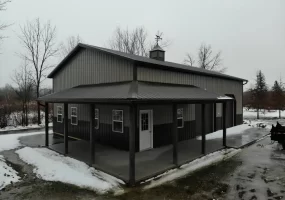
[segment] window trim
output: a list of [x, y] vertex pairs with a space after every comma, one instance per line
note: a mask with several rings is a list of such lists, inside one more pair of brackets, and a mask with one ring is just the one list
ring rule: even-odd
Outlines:
[[[78, 125], [78, 112], [77, 111], [78, 111], [77, 107], [71, 107], [71, 119], [70, 117], [71, 121], [71, 125]], [[76, 123], [72, 123], [72, 117], [76, 117]], [[76, 109], [76, 114], [77, 115], [73, 115], [72, 113], [72, 109]]]
[[[124, 133], [124, 111], [119, 109], [113, 109], [112, 112], [112, 130], [113, 132]], [[114, 120], [113, 118], [114, 116], [113, 115], [114, 111], [121, 111], [122, 113], [122, 121], [118, 120]], [[114, 122], [121, 122], [122, 126], [122, 130], [120, 131], [115, 131], [114, 128]]]
[[97, 119], [98, 121], [97, 126], [95, 126], [95, 130], [96, 128], [98, 130], [100, 126], [99, 127], [100, 122], [99, 124], [100, 115], [99, 117], [100, 113], [100, 112], [98, 108], [95, 108], [95, 111], [94, 115], [96, 112], [97, 109], [98, 113], [98, 117], [96, 119], [96, 114], [94, 117], [95, 122]]
[[[58, 114], [59, 108], [61, 108], [61, 112], [63, 112], [62, 106], [57, 106], [57, 122], [59, 123], [63, 123], [63, 113], [59, 114], [59, 112]], [[58, 116], [61, 115], [61, 121], [58, 120]]]
[[[183, 108], [178, 108], [177, 111], [177, 128], [184, 128], [184, 112]], [[178, 117], [178, 110], [182, 110], [182, 117]], [[178, 123], [178, 119], [182, 119], [182, 126], [179, 126]]]

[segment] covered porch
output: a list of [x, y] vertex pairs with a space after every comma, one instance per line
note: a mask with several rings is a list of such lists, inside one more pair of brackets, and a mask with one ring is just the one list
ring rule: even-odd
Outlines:
[[[234, 100], [230, 98], [222, 97], [217, 94], [209, 92], [193, 86], [149, 83], [135, 81], [130, 82], [113, 84], [105, 84], [90, 86], [80, 86], [42, 97], [38, 100], [45, 101], [45, 111], [48, 112], [48, 103], [63, 103], [63, 123], [64, 131], [62, 143], [49, 145], [48, 129], [46, 129], [46, 146], [58, 152], [63, 154], [85, 162], [96, 168], [121, 179], [131, 185], [135, 184], [160, 174], [170, 169], [177, 167], [204, 155], [226, 147], [226, 102]], [[95, 110], [98, 105], [112, 105], [112, 104], [128, 106], [129, 110], [129, 114], [128, 150], [120, 150], [108, 145], [103, 145], [95, 141], [96, 134], [98, 130], [94, 128], [95, 126]], [[149, 105], [167, 105], [171, 107], [172, 122], [171, 129], [171, 144], [140, 151], [141, 144], [138, 141], [143, 128], [142, 123], [144, 123], [140, 113], [140, 106]], [[195, 138], [186, 140], [178, 141], [178, 118], [177, 110], [179, 104], [201, 104], [201, 141]], [[89, 127], [90, 140], [75, 140], [69, 136], [68, 123], [68, 104], [86, 104], [90, 106]], [[223, 108], [223, 136], [221, 140], [206, 141], [205, 122], [206, 122], [205, 109], [205, 104], [221, 103]]]

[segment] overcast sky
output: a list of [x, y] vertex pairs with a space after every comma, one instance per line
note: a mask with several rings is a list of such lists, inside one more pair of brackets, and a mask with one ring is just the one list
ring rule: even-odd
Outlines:
[[[214, 51], [222, 50], [223, 63], [228, 69], [227, 74], [247, 79], [252, 82], [255, 77], [256, 71], [260, 69], [265, 73], [268, 85], [272, 85], [274, 80], [279, 79], [282, 75], [285, 82], [285, 0], [199, 0], [195, 1], [189, 0], [163, 0], [159, 1], [151, 0], [136, 1], [132, 0], [80, 0], [12, 0], [6, 11], [0, 13], [0, 20], [12, 24], [4, 33], [7, 37], [1, 45], [0, 64], [0, 87], [12, 82], [10, 77], [13, 71], [19, 67], [21, 60], [15, 53], [23, 51], [17, 35], [19, 31], [19, 26], [27, 20], [32, 20], [38, 17], [43, 21], [50, 20], [57, 28], [57, 38], [58, 44], [69, 36], [78, 35], [88, 44], [106, 47], [116, 27], [133, 29], [138, 26], [143, 26], [147, 29], [150, 38], [154, 38], [155, 34], [158, 30], [164, 33], [164, 38], [169, 38], [173, 42], [166, 50], [166, 61], [182, 63], [185, 58], [186, 53], [196, 54], [197, 50], [202, 42], [212, 45]], [[51, 84], [47, 80], [44, 84]]]

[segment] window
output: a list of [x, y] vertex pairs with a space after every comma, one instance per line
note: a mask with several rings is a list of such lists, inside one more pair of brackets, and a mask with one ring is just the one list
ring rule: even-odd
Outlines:
[[73, 125], [77, 125], [78, 124], [77, 115], [77, 107], [71, 107], [71, 124]]
[[123, 110], [113, 110], [112, 113], [112, 128], [113, 132], [118, 132], [123, 133]]
[[147, 113], [142, 113], [141, 116], [141, 131], [149, 130], [149, 114]]
[[57, 122], [63, 123], [61, 122], [63, 121], [62, 114], [63, 114], [62, 110], [62, 106], [57, 106]]
[[183, 112], [183, 108], [179, 108], [181, 109], [177, 109], [177, 127], [179, 128], [183, 128], [184, 127]]
[[95, 129], [99, 129], [99, 109], [95, 109]]

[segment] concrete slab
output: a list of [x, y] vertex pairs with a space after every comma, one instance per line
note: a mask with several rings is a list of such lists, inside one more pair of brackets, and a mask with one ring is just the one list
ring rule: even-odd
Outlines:
[[240, 148], [248, 144], [265, 136], [269, 134], [270, 133], [268, 129], [264, 128], [251, 128], [246, 130], [245, 130], [243, 134], [230, 136], [227, 137], [227, 146], [230, 147], [236, 148]]
[[[170, 168], [174, 168], [172, 154], [173, 149], [172, 145], [165, 146], [141, 152], [137, 152], [135, 155], [136, 175], [136, 180], [139, 181], [159, 174]], [[95, 162], [94, 167], [113, 175], [125, 181], [129, 181], [129, 153], [130, 152], [116, 149], [110, 146], [106, 146], [99, 144], [95, 144]], [[202, 143], [201, 140], [194, 139], [190, 140], [182, 141], [178, 143], [178, 164], [181, 165], [202, 156], [202, 151], [201, 147]], [[260, 128], [252, 128], [245, 131], [242, 135], [230, 136], [227, 139], [228, 146], [237, 148], [263, 136], [268, 134], [268, 130]], [[89, 141], [80, 140], [80, 141], [69, 140], [69, 151], [68, 156], [75, 158], [88, 164], [90, 163], [90, 146]], [[40, 145], [44, 145], [45, 134], [29, 136], [20, 138], [20, 142], [25, 145], [35, 147]], [[222, 138], [218, 138], [220, 139], [206, 140], [206, 153], [210, 153], [223, 148]], [[63, 154], [64, 152], [64, 147], [63, 138], [54, 138], [50, 134], [50, 148]]]

